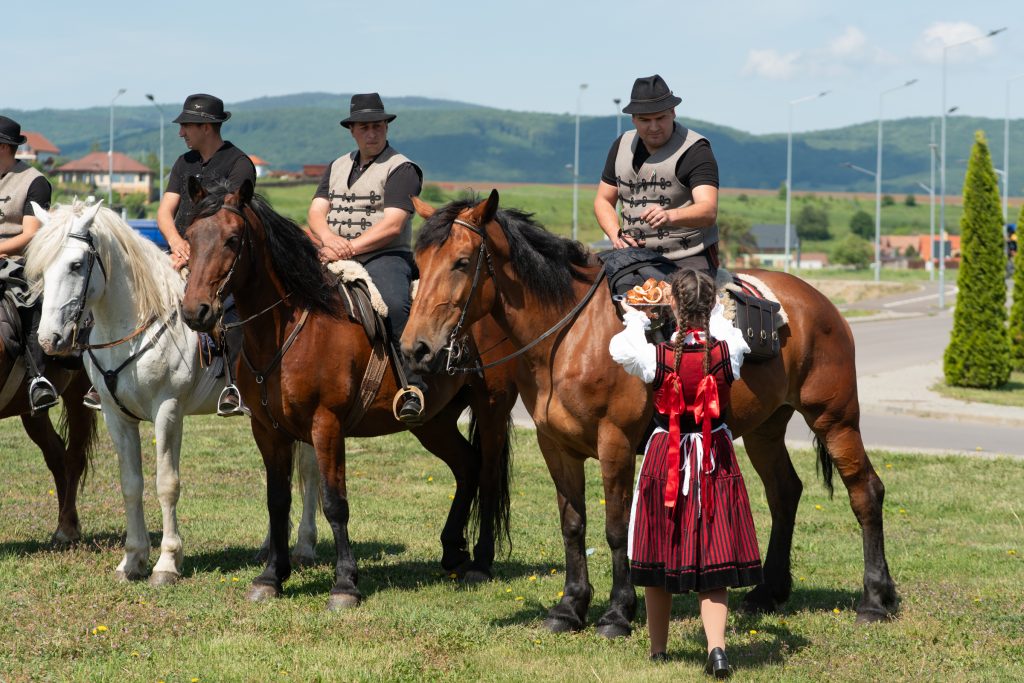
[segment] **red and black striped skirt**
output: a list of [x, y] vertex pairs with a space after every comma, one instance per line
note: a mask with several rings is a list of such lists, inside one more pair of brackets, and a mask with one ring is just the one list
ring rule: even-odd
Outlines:
[[[689, 459], [691, 473], [688, 493], [683, 485], [684, 475], [681, 471], [677, 504], [671, 508], [663, 506], [670, 434], [660, 429], [651, 437], [638, 477], [630, 520], [630, 577], [633, 585], [660, 587], [671, 593], [702, 592], [725, 587], [739, 587], [759, 584], [763, 581], [759, 549], [744, 480], [737, 464], [730, 434], [724, 428], [713, 431], [711, 439], [715, 466], [705, 490], [710, 499], [698, 505], [698, 471], [700, 464], [695, 446], [683, 449], [680, 460]], [[684, 445], [693, 442], [684, 438]]]

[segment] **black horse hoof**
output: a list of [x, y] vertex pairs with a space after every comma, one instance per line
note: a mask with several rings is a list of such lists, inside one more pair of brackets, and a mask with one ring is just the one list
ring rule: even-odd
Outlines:
[[600, 635], [610, 640], [613, 639], [627, 637], [631, 635], [633, 629], [628, 625], [616, 623], [599, 624], [596, 628], [596, 632]]
[[276, 597], [280, 597], [281, 591], [274, 586], [265, 584], [253, 584], [245, 595], [246, 599], [252, 602], [264, 602]]
[[582, 625], [575, 621], [562, 618], [549, 616], [544, 622], [544, 628], [550, 632], [555, 633], [562, 633], [582, 630]]
[[894, 616], [882, 609], [874, 608], [860, 608], [857, 612], [855, 623], [859, 625], [891, 621]]
[[770, 614], [775, 613], [778, 609], [778, 605], [767, 591], [761, 591], [754, 589], [745, 596], [740, 604], [740, 608], [744, 613], [753, 615], [762, 614]]
[[465, 585], [477, 585], [489, 582], [494, 579], [490, 572], [490, 571], [476, 567], [471, 567], [465, 571], [461, 578], [461, 582]]
[[354, 608], [358, 606], [360, 602], [360, 596], [347, 593], [337, 593], [329, 595], [327, 606], [328, 611], [342, 611]]

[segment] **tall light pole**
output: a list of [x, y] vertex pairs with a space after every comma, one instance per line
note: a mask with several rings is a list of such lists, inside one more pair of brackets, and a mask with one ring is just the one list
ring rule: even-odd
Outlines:
[[109, 140], [108, 159], [108, 209], [112, 203], [113, 167], [114, 128], [114, 104], [117, 99], [126, 92], [126, 89], [120, 88], [110, 102]]
[[580, 126], [582, 93], [587, 87], [586, 82], [579, 85], [575, 123], [575, 140], [574, 153], [573, 176], [573, 204], [572, 239], [576, 241], [578, 234], [578, 191], [579, 169]]
[[882, 91], [879, 96], [879, 109], [877, 139], [877, 151], [875, 181], [876, 186], [875, 209], [875, 244], [874, 279], [876, 283], [880, 281], [881, 262], [880, 247], [881, 201], [882, 161], [883, 139], [883, 99], [886, 94], [911, 86], [917, 82], [916, 78], [907, 81], [901, 85]]
[[930, 266], [929, 271], [929, 280], [934, 282], [935, 274], [934, 262], [935, 228], [935, 191], [936, 187], [935, 178], [936, 157], [938, 152], [938, 146], [935, 141], [935, 125], [934, 120], [931, 123], [931, 132], [929, 148], [930, 166], [930, 184], [928, 188], [929, 195], [930, 213], [929, 249], [928, 260]]
[[1003, 215], [1004, 233], [1008, 222], [1008, 199], [1010, 191], [1009, 184], [1009, 151], [1010, 143], [1009, 132], [1010, 110], [1010, 86], [1012, 82], [1024, 77], [1024, 72], [1011, 77], [1006, 82], [1006, 112], [1004, 122], [1004, 162], [1003, 166], [1004, 174], [1003, 179], [1004, 183], [1003, 200]]
[[153, 94], [146, 94], [145, 97], [158, 109], [159, 113], [160, 128], [159, 137], [159, 168], [160, 172], [159, 183], [159, 198], [162, 199], [164, 191], [164, 113], [161, 107], [155, 100]]
[[942, 91], [940, 154], [940, 191], [939, 222], [940, 234], [939, 285], [939, 309], [945, 309], [945, 282], [945, 233], [946, 229], [945, 218], [946, 170], [946, 124], [947, 108], [946, 103], [947, 81], [947, 57], [949, 49], [992, 37], [1006, 30], [1005, 27], [989, 31], [987, 34], [953, 44], [944, 46], [942, 56]]
[[621, 112], [620, 110], [621, 98], [614, 98], [613, 102], [615, 106], [616, 134], [616, 140], [621, 134]]
[[790, 269], [791, 245], [791, 208], [792, 186], [792, 144], [793, 112], [795, 105], [823, 97], [831, 91], [826, 90], [816, 94], [796, 99], [789, 102], [789, 108], [787, 146], [786, 204], [785, 243], [784, 272], [788, 273]]

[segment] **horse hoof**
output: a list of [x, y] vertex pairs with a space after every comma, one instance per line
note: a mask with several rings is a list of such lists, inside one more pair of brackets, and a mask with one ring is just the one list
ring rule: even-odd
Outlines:
[[544, 628], [553, 633], [561, 633], [577, 631], [581, 630], [582, 626], [569, 620], [558, 617], [548, 617], [543, 624]]
[[160, 571], [154, 571], [150, 577], [148, 582], [151, 587], [158, 587], [174, 585], [180, 580], [180, 575], [174, 572]]
[[859, 625], [891, 621], [894, 616], [883, 610], [875, 609], [862, 609], [857, 612], [855, 623]]
[[477, 585], [489, 582], [494, 579], [489, 571], [476, 568], [466, 570], [461, 580], [464, 585]]
[[747, 594], [740, 603], [740, 610], [747, 614], [753, 615], [768, 614], [775, 613], [778, 607], [774, 599], [765, 593], [758, 593], [756, 589]]
[[360, 596], [346, 593], [338, 593], [329, 595], [327, 606], [328, 611], [341, 611], [353, 608], [358, 606], [360, 601]]
[[276, 587], [264, 584], [253, 584], [246, 593], [246, 599], [252, 602], [263, 602], [280, 596], [280, 591]]
[[631, 626], [614, 623], [608, 623], [596, 627], [596, 632], [600, 635], [610, 640], [618, 638], [627, 637], [631, 635], [632, 631]]
[[81, 539], [81, 533], [70, 534], [58, 529], [52, 535], [50, 541], [51, 547], [56, 550], [65, 550], [77, 545]]
[[114, 576], [116, 582], [121, 583], [135, 582], [143, 580], [145, 578], [143, 574], [139, 573], [127, 573], [121, 570], [116, 570]]

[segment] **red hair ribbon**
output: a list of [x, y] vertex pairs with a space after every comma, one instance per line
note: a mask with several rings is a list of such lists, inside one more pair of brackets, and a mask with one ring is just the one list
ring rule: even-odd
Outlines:
[[665, 377], [659, 390], [655, 395], [655, 407], [658, 412], [668, 416], [669, 424], [669, 444], [666, 481], [664, 491], [664, 507], [673, 508], [676, 504], [679, 487], [680, 453], [681, 434], [680, 417], [686, 410], [681, 378], [673, 371]]
[[717, 382], [713, 376], [709, 374], [704, 377], [698, 386], [695, 405], [693, 406], [695, 421], [701, 425], [702, 433], [703, 456], [701, 466], [701, 496], [702, 506], [710, 517], [713, 513], [713, 502], [710, 495], [710, 477], [712, 470], [711, 452], [712, 448], [711, 436], [712, 430], [712, 419], [721, 417], [721, 408], [719, 399]]

